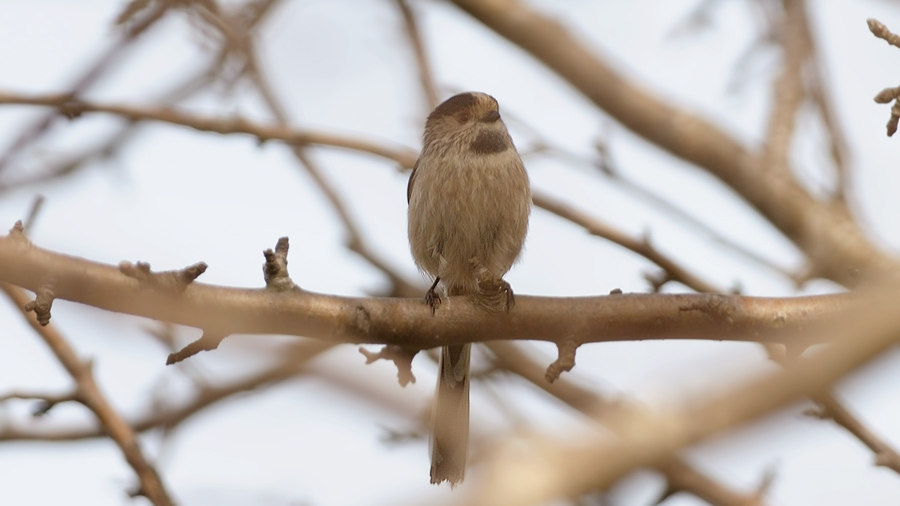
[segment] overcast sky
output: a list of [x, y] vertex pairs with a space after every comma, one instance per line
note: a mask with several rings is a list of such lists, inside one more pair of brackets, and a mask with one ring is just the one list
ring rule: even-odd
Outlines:
[[[239, 135], [221, 136], [164, 124], [146, 124], [123, 150], [65, 179], [0, 193], [0, 225], [7, 228], [25, 216], [37, 193], [47, 198], [30, 238], [41, 247], [110, 264], [141, 260], [162, 271], [207, 261], [204, 283], [244, 287], [262, 287], [262, 251], [289, 235], [292, 278], [306, 290], [343, 295], [367, 295], [386, 287], [383, 275], [344, 247], [344, 226], [284, 146]], [[519, 149], [525, 153], [538, 137], [580, 157], [527, 156], [526, 163], [534, 188], [566, 200], [633, 235], [650, 233], [655, 245], [712, 283], [750, 295], [782, 296], [838, 290], [829, 282], [813, 281], [798, 292], [788, 279], [720, 244], [706, 229], [787, 270], [802, 266], [797, 249], [714, 178], [640, 140], [607, 117], [522, 52], [443, 1], [414, 2], [444, 97], [463, 90], [485, 91], [496, 97]], [[332, 351], [314, 366], [326, 379], [302, 379], [223, 403], [184, 424], [166, 438], [150, 433], [142, 443], [182, 505], [370, 505], [452, 498], [449, 488], [428, 485], [428, 453], [425, 441], [387, 447], [381, 440], [386, 431], [411, 429], [411, 418], [427, 407], [434, 383], [434, 365], [422, 356], [413, 364], [418, 383], [401, 390], [389, 363], [364, 364], [354, 345]], [[393, 2], [365, 0], [282, 1], [259, 30], [261, 64], [296, 126], [357, 134], [418, 149], [427, 108]], [[780, 58], [774, 47], [757, 45], [761, 25], [748, 0], [720, 0], [706, 29], [685, 33], [675, 30], [699, 0], [546, 0], [533, 3], [558, 17], [638, 84], [712, 121], [751, 146], [759, 145], [767, 117], [770, 84]], [[876, 91], [900, 84], [900, 51], [871, 36], [864, 21], [871, 16], [900, 31], [900, 7], [885, 0], [823, 0], [807, 2], [836, 112], [850, 142], [855, 211], [873, 238], [891, 250], [900, 247], [899, 140], [883, 136], [890, 108], [872, 103]], [[834, 424], [801, 417], [804, 404], [687, 452], [692, 462], [727, 485], [750, 491], [769, 467], [777, 469], [771, 504], [884, 504], [900, 496], [900, 476], [872, 466], [873, 454]], [[287, 338], [238, 336], [178, 367], [165, 367], [166, 349], [141, 330], [153, 323], [57, 300], [52, 317], [84, 358], [93, 358], [99, 384], [123, 413], [138, 416], [152, 394], [184, 400], [190, 371], [213, 380], [246, 373], [252, 349], [272, 349]], [[119, 1], [0, 0], [0, 92], [64, 92], [112, 42]], [[603, 390], [656, 405], [673, 405], [772, 368], [754, 344], [673, 341], [648, 343], [609, 343], [581, 347], [572, 377]], [[505, 278], [523, 295], [580, 295], [647, 291], [650, 263], [541, 210], [534, 210], [524, 258]], [[130, 504], [123, 491], [136, 481], [115, 446], [107, 440], [70, 443], [3, 443], [0, 447], [0, 504]], [[407, 249], [405, 193], [408, 174], [372, 156], [323, 148], [313, 152], [375, 251], [411, 279], [420, 279]], [[173, 15], [146, 34], [86, 96], [97, 101], [151, 105], [175, 83], [201, 70], [210, 57], [209, 44], [182, 15]], [[66, 391], [70, 380], [13, 307], [0, 303], [0, 394], [13, 390]], [[553, 431], [582, 428], [578, 417], [523, 384], [511, 381], [472, 389], [473, 436], [496, 438], [514, 425], [493, 396], [508, 395], [526, 425]], [[900, 356], [894, 351], [844, 382], [838, 390], [843, 400], [888, 441], [900, 446], [900, 409], [895, 401], [900, 382]], [[58, 119], [51, 140], [26, 151], [0, 177], [15, 179], [99, 142], [122, 123], [115, 118], [86, 115], [74, 121]], [[800, 178], [815, 192], [827, 193], [836, 183], [816, 114], [804, 109], [799, 120], [809, 134], [796, 144], [793, 155]], [[245, 82], [199, 94], [181, 106], [215, 116], [239, 114], [260, 123], [274, 120]], [[81, 406], [60, 405], [42, 420], [26, 416], [34, 403], [10, 402], [0, 406], [0, 422], [55, 427], [92, 422]], [[665, 198], [702, 227], [604, 177], [592, 164], [598, 139], [608, 143], [614, 166], [630, 181]], [[648, 505], [664, 488], [661, 479], [639, 472], [614, 489], [615, 504]], [[0, 106], [0, 154], [40, 112], [36, 108]], [[391, 409], [339, 387], [342, 382], [392, 398]], [[684, 494], [667, 499], [666, 506], [703, 504]], [[537, 344], [546, 364], [556, 355], [553, 347]], [[177, 330], [182, 342], [198, 337], [199, 330]]]

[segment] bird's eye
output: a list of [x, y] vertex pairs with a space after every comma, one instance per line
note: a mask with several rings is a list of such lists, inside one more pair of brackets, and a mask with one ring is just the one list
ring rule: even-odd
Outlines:
[[471, 117], [469, 112], [462, 112], [457, 115], [457, 119], [460, 124], [463, 124], [469, 121]]

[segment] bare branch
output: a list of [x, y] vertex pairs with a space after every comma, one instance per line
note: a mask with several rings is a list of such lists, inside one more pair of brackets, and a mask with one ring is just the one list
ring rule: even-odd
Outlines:
[[99, 104], [73, 99], [67, 95], [55, 95], [29, 96], [0, 92], [0, 104], [17, 104], [47, 106], [59, 109], [60, 113], [74, 118], [82, 114], [96, 112], [113, 114], [132, 121], [147, 120], [159, 121], [189, 127], [197, 130], [225, 134], [241, 133], [255, 136], [261, 141], [276, 140], [296, 145], [321, 145], [341, 148], [364, 152], [395, 161], [403, 168], [412, 168], [418, 154], [401, 147], [390, 147], [383, 143], [372, 142], [357, 138], [309, 130], [295, 130], [285, 126], [255, 124], [242, 118], [214, 118], [191, 114], [168, 108], [157, 108]]
[[[900, 120], [900, 86], [893, 88], [887, 88], [881, 91], [874, 99], [876, 103], [888, 103], [892, 100], [894, 100], [891, 110], [891, 116], [887, 124], [887, 135], [890, 137], [897, 131]], [[871, 18], [866, 21], [870, 30], [875, 36], [884, 40], [895, 47], [900, 47], [900, 37], [892, 32], [882, 23]]]
[[640, 255], [654, 263], [664, 270], [670, 280], [679, 282], [698, 292], [719, 293], [723, 291], [694, 275], [670, 258], [656, 250], [647, 238], [640, 240], [629, 237], [620, 231], [605, 223], [563, 202], [555, 200], [535, 190], [533, 194], [533, 201], [535, 205], [583, 227], [591, 234], [608, 240]]
[[811, 51], [809, 44], [810, 39], [806, 31], [806, 15], [803, 0], [785, 0], [785, 13], [783, 21], [775, 28], [777, 34], [776, 38], [780, 43], [783, 50], [783, 59], [781, 72], [774, 83], [773, 92], [774, 99], [767, 129], [764, 159], [761, 168], [765, 170], [787, 170], [789, 166], [789, 151], [795, 132], [797, 113], [806, 95], [805, 84], [803, 80], [803, 70]]
[[[545, 381], [544, 368], [525, 353], [521, 345], [509, 342], [495, 341], [484, 344], [494, 353], [496, 366], [518, 375], [546, 392], [585, 414], [602, 420], [602, 414], [616, 407], [618, 401], [608, 399], [594, 391], [580, 386], [564, 377], [552, 383]], [[741, 495], [720, 484], [696, 469], [679, 457], [675, 456], [660, 463], [654, 468], [665, 475], [671, 490], [690, 493], [714, 505], [721, 506], [760, 506], [764, 503], [757, 493], [751, 496]]]
[[403, 17], [405, 29], [414, 53], [417, 67], [419, 73], [421, 85], [426, 97], [429, 108], [429, 110], [434, 109], [440, 102], [438, 91], [433, 75], [432, 68], [421, 35], [416, 17], [409, 5], [407, 0], [396, 0], [397, 5]]
[[574, 37], [569, 29], [518, 0], [454, 0], [454, 3], [490, 28], [531, 54], [567, 81], [597, 105], [628, 128], [667, 151], [710, 172], [737, 192], [808, 255], [814, 267], [813, 272], [848, 286], [855, 286], [860, 280], [853, 272], [858, 268], [865, 279], [877, 278], [884, 270], [896, 272], [900, 267], [897, 260], [876, 247], [844, 212], [818, 202], [784, 171], [761, 171], [759, 157], [710, 122], [662, 101], [635, 83], [629, 81], [604, 62], [596, 53]]
[[[297, 159], [329, 202], [348, 233], [347, 248], [359, 255], [387, 276], [391, 283], [390, 295], [404, 297], [423, 292], [418, 287], [410, 283], [399, 273], [372, 250], [336, 189], [327, 181], [317, 163], [300, 145], [292, 150]], [[245, 40], [250, 75], [270, 110], [282, 124], [288, 124], [288, 117], [286, 111], [257, 64], [252, 39]], [[408, 150], [400, 167], [412, 168], [418, 155], [412, 150]]]
[[832, 393], [824, 392], [811, 398], [822, 406], [822, 411], [817, 416], [830, 419], [847, 430], [874, 452], [876, 465], [887, 467], [900, 475], [900, 455], [890, 446], [852, 414]]
[[867, 24], [871, 32], [877, 37], [884, 40], [892, 46], [900, 48], [900, 36], [892, 32], [881, 22], [873, 18], [867, 19]]
[[73, 391], [61, 394], [32, 393], [21, 391], [14, 391], [0, 396], [0, 402], [3, 402], [14, 399], [27, 400], [36, 400], [40, 403], [32, 410], [32, 416], [38, 417], [45, 415], [54, 407], [59, 404], [67, 402], [79, 402], [80, 398], [77, 391]]
[[[136, 473], [140, 481], [140, 494], [146, 496], [155, 506], [167, 506], [173, 504], [155, 468], [147, 461], [140, 448], [139, 442], [134, 432], [112, 407], [101, 392], [94, 379], [90, 365], [82, 361], [68, 342], [55, 328], [26, 317], [27, 321], [46, 343], [77, 384], [76, 399], [93, 412], [111, 438], [118, 445], [126, 460]], [[30, 301], [22, 289], [0, 282], [0, 287], [13, 301], [17, 306], [22, 307]]]
[[139, 282], [120, 273], [119, 268], [57, 254], [34, 246], [24, 238], [0, 237], [0, 280], [36, 291], [48, 274], [53, 274], [55, 298], [79, 302], [103, 309], [196, 327], [213, 334], [281, 334], [313, 337], [334, 343], [345, 342], [400, 345], [419, 349], [484, 340], [505, 339], [587, 342], [638, 339], [705, 339], [780, 342], [801, 349], [817, 341], [798, 337], [795, 332], [840, 315], [854, 299], [849, 294], [791, 298], [758, 298], [729, 295], [696, 295], [622, 294], [604, 297], [579, 297], [563, 298], [518, 296], [515, 309], [497, 316], [481, 310], [462, 296], [433, 315], [430, 308], [419, 299], [350, 298], [295, 291], [277, 294], [269, 290], [239, 289], [192, 283], [180, 294], [156, 290], [141, 290]]
[[[244, 378], [200, 385], [198, 392], [191, 399], [179, 406], [163, 406], [146, 410], [146, 415], [129, 423], [135, 432], [142, 432], [157, 428], [172, 429], [212, 405], [235, 395], [291, 379], [308, 372], [308, 365], [311, 360], [333, 347], [332, 344], [314, 340], [303, 340], [292, 344], [284, 349], [274, 364]], [[29, 431], [6, 426], [0, 429], [0, 441], [40, 440], [45, 441], [65, 441], [87, 439], [107, 436], [102, 428], [77, 428], [71, 427], [48, 432], [36, 429]]]
[[362, 347], [357, 350], [366, 358], [366, 364], [370, 364], [381, 359], [393, 361], [398, 370], [398, 381], [400, 385], [404, 387], [410, 383], [415, 383], [416, 379], [412, 372], [411, 367], [412, 360], [420, 350], [399, 346], [387, 345], [377, 352], [371, 352]]
[[[69, 92], [64, 95], [69, 99], [73, 99], [86, 91], [108, 70], [122, 57], [136, 38], [163, 17], [174, 3], [166, 1], [158, 1], [139, 18], [136, 11], [130, 12], [126, 10], [120, 18], [120, 24], [130, 24], [114, 43], [96, 61], [93, 65], [89, 65], [82, 75], [76, 79]], [[0, 173], [6, 168], [13, 157], [30, 143], [34, 142], [49, 129], [56, 115], [50, 114], [44, 116], [30, 127], [25, 129], [10, 146], [0, 159]]]
[[[591, 490], [604, 489], [635, 467], [651, 465], [683, 447], [766, 414], [804, 396], [813, 396], [900, 340], [900, 314], [896, 311], [892, 294], [898, 287], [892, 286], [871, 290], [864, 296], [865, 302], [843, 321], [822, 332], [834, 344], [787, 368], [723, 392], [711, 393], [679, 410], [652, 410], [633, 405], [624, 405], [602, 416], [604, 422], [617, 426], [616, 435], [598, 434], [567, 443], [544, 436], [533, 436], [524, 441], [519, 436], [514, 443], [502, 445], [489, 463], [485, 479], [460, 500], [458, 504], [523, 505], [540, 504], [554, 498], [577, 496]], [[524, 480], [523, 476], [540, 478]]]

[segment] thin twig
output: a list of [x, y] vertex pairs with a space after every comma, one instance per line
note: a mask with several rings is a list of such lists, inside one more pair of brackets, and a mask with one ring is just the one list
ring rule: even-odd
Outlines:
[[810, 39], [802, 33], [805, 28], [805, 11], [801, 0], [785, 0], [785, 15], [774, 28], [776, 35], [775, 39], [780, 43], [784, 57], [781, 72], [775, 81], [773, 87], [773, 104], [766, 132], [765, 152], [761, 160], [761, 169], [787, 171], [790, 165], [788, 157], [792, 139], [794, 138], [798, 111], [806, 95], [802, 71], [810, 52], [810, 48], [807, 43]]
[[804, 18], [805, 28], [802, 33], [808, 40], [807, 44], [810, 49], [810, 67], [808, 75], [809, 92], [819, 110], [829, 137], [829, 153], [834, 164], [836, 172], [836, 180], [833, 195], [836, 202], [845, 205], [850, 205], [850, 199], [852, 194], [851, 161], [851, 155], [848, 140], [837, 114], [830, 91], [829, 81], [825, 71], [827, 64], [821, 55], [812, 32], [807, 14]]
[[[348, 233], [347, 248], [359, 255], [387, 276], [391, 283], [390, 294], [394, 296], [409, 296], [413, 293], [421, 293], [417, 286], [411, 284], [400, 274], [371, 249], [336, 189], [327, 181], [318, 165], [302, 146], [295, 146], [292, 152], [329, 202]], [[248, 72], [269, 109], [283, 125], [289, 121], [286, 110], [278, 99], [258, 65], [252, 39], [247, 39], [244, 43], [248, 46], [245, 50], [248, 56]], [[404, 160], [401, 166], [410, 167], [415, 163], [416, 154], [408, 150], [403, 156]]]
[[561, 201], [556, 200], [540, 192], [535, 191], [532, 196], [535, 205], [585, 228], [591, 234], [608, 240], [640, 255], [654, 263], [664, 270], [668, 279], [679, 282], [698, 292], [717, 293], [722, 293], [722, 290], [696, 276], [667, 256], [655, 249], [648, 239], [641, 240], [632, 238], [611, 226]]
[[887, 467], [900, 475], [900, 454], [884, 441], [857, 418], [829, 391], [812, 397], [813, 400], [821, 405], [823, 409], [817, 416], [824, 418], [829, 418], [852, 434], [870, 449], [875, 455], [875, 463], [880, 466]]
[[[90, 148], [59, 162], [45, 165], [42, 171], [16, 180], [0, 184], [0, 192], [46, 181], [73, 173], [90, 162], [100, 158], [108, 158], [128, 143], [136, 132], [140, 121], [129, 121], [105, 140]], [[172, 87], [170, 91], [164, 93], [154, 102], [168, 105], [182, 102], [221, 79], [225, 69], [230, 67], [225, 63], [235, 54], [231, 46], [225, 43], [205, 68]], [[277, 0], [260, 0], [248, 4], [236, 16], [244, 25], [246, 30], [250, 30], [263, 19], [266, 13], [277, 4]]]
[[[125, 50], [129, 48], [139, 35], [143, 33], [165, 15], [174, 2], [162, 1], [155, 3], [152, 9], [144, 14], [142, 18], [133, 22], [106, 51], [76, 79], [66, 96], [73, 99], [86, 91], [116, 62], [125, 54]], [[19, 136], [10, 146], [0, 159], [0, 173], [4, 170], [14, 156], [29, 144], [34, 142], [49, 129], [56, 117], [57, 113], [50, 113], [37, 120], [31, 127], [25, 128]]]
[[[265, 386], [275, 384], [295, 378], [308, 372], [310, 361], [333, 347], [331, 344], [315, 340], [301, 340], [281, 350], [276, 361], [269, 366], [244, 378], [197, 385], [197, 391], [192, 398], [179, 406], [158, 406], [146, 411], [143, 417], [133, 420], [129, 424], [135, 432], [143, 432], [158, 428], [173, 429], [210, 406], [239, 394], [249, 392]], [[49, 432], [42, 430], [26, 431], [7, 426], [0, 429], [0, 441], [36, 440], [49, 441], [68, 441], [101, 437], [106, 435], [102, 428], [71, 428]]]
[[257, 137], [260, 141], [277, 140], [296, 145], [316, 144], [365, 152], [395, 161], [403, 167], [412, 167], [417, 157], [416, 153], [401, 147], [390, 147], [383, 143], [367, 141], [359, 138], [310, 130], [297, 130], [281, 125], [265, 125], [254, 123], [239, 117], [227, 118], [216, 118], [187, 113], [175, 109], [101, 104], [72, 99], [66, 95], [29, 96], [0, 92], [0, 104], [17, 104], [47, 106], [59, 109], [62, 113], [74, 117], [89, 112], [107, 113], [116, 115], [132, 121], [147, 120], [159, 121], [189, 127], [197, 130], [225, 134], [243, 133]]
[[405, 30], [413, 50], [422, 88], [425, 95], [430, 110], [434, 109], [439, 103], [439, 96], [432, 69], [421, 35], [416, 17], [412, 10], [409, 6], [407, 0], [396, 0], [396, 3], [402, 15], [404, 22]]

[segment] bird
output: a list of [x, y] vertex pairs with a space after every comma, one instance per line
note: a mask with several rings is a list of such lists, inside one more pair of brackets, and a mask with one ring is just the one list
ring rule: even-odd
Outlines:
[[[490, 313], [508, 312], [515, 304], [514, 292], [503, 277], [520, 257], [526, 237], [532, 202], [529, 179], [523, 162], [501, 117], [497, 100], [484, 92], [465, 92], [450, 97], [436, 107], [426, 119], [422, 150], [408, 181], [408, 235], [412, 256], [420, 271], [434, 279], [424, 298], [435, 314], [444, 296], [467, 296], [472, 303]], [[442, 346], [432, 419], [430, 483], [439, 484], [447, 480], [453, 487], [464, 479], [468, 447], [469, 417], [469, 373], [471, 343]]]

